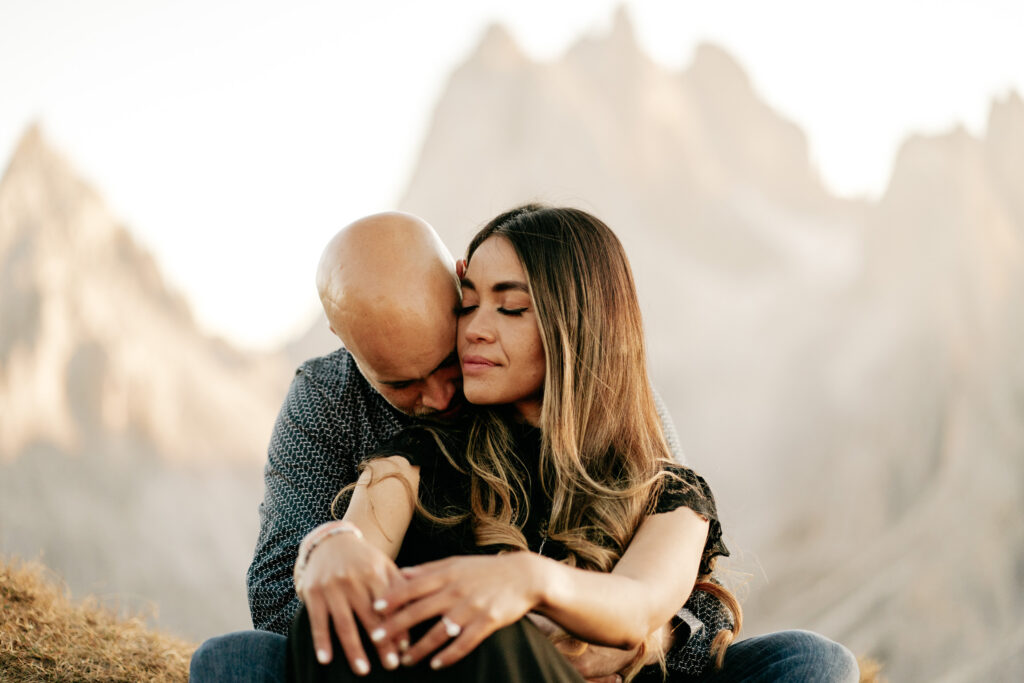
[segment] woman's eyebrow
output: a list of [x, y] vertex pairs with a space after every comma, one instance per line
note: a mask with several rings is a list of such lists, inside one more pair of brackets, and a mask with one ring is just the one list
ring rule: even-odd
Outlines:
[[526, 283], [515, 281], [506, 281], [497, 283], [492, 287], [492, 291], [496, 292], [502, 292], [511, 290], [520, 291], [527, 293], [530, 293]]
[[[526, 283], [517, 281], [505, 281], [494, 284], [491, 288], [493, 292], [498, 293], [506, 291], [521, 291], [525, 293], [530, 293]], [[461, 285], [463, 289], [468, 289], [476, 291], [476, 285], [470, 280], [464, 277], [461, 281]]]

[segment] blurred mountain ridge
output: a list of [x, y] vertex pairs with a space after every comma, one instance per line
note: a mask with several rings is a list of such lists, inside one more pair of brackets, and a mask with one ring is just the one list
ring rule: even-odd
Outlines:
[[289, 373], [282, 357], [242, 353], [223, 341], [200, 334], [184, 298], [166, 285], [153, 259], [111, 215], [98, 194], [46, 142], [38, 125], [24, 134], [0, 183], [0, 257], [4, 296], [0, 312], [0, 434], [0, 457], [11, 458], [36, 440], [49, 441], [68, 451], [81, 448], [92, 438], [128, 438], [165, 458], [184, 461], [209, 458], [261, 460], [269, 432], [251, 429], [253, 423], [270, 426]]
[[888, 189], [878, 201], [838, 199], [823, 186], [801, 129], [767, 106], [741, 67], [724, 49], [702, 44], [688, 67], [676, 72], [654, 64], [636, 45], [627, 16], [620, 12], [607, 35], [587, 37], [557, 60], [534, 63], [497, 31], [487, 33], [473, 55], [454, 72], [438, 104], [418, 163], [399, 207], [429, 219], [456, 254], [489, 218], [516, 204], [539, 199], [589, 209], [616, 230], [630, 255], [644, 308], [652, 376], [675, 418], [689, 460], [715, 487], [737, 571], [751, 573], [746, 609], [751, 632], [782, 628], [813, 628], [883, 660], [891, 680], [1017, 680], [1024, 669], [1017, 615], [1024, 603], [1024, 411], [1024, 234], [1024, 106], [1015, 92], [993, 102], [987, 131], [979, 138], [958, 128], [943, 135], [911, 136], [898, 151]]
[[247, 625], [244, 574], [255, 539], [261, 485], [260, 472], [273, 421], [292, 370], [283, 354], [251, 355], [200, 333], [182, 296], [165, 283], [153, 259], [111, 214], [98, 194], [48, 143], [38, 125], [26, 131], [0, 182], [0, 554], [42, 559], [63, 576], [74, 591], [95, 593], [131, 610], [146, 609], [151, 599], [160, 604], [161, 626], [183, 633], [211, 635]]

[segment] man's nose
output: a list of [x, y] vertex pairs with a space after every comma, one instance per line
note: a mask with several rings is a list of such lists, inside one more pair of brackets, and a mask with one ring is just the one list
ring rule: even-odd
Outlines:
[[454, 395], [456, 389], [455, 383], [450, 376], [432, 376], [428, 379], [421, 398], [421, 402], [424, 407], [441, 412], [447, 409]]

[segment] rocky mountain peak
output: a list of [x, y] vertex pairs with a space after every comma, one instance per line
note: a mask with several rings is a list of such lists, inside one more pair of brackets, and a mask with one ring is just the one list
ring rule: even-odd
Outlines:
[[[981, 162], [981, 142], [961, 125], [957, 125], [944, 133], [933, 135], [912, 135], [901, 144], [894, 161], [892, 176], [883, 203], [905, 192], [918, 192], [921, 188], [941, 182], [951, 182], [954, 177], [977, 173]], [[939, 199], [946, 198], [940, 195]]]
[[505, 26], [496, 22], [488, 26], [469, 61], [474, 62], [486, 67], [500, 69], [511, 69], [527, 63], [529, 59]]
[[740, 64], [724, 49], [716, 45], [704, 42], [699, 44], [695, 50], [693, 60], [691, 64], [684, 74], [687, 79], [699, 85], [712, 89], [723, 89], [727, 91], [743, 91], [752, 92], [752, 87], [748, 76]]
[[1019, 143], [1024, 142], [1024, 99], [1014, 90], [1010, 90], [1004, 97], [994, 99], [990, 109], [987, 127], [987, 137], [1011, 136]]
[[614, 14], [610, 31], [605, 39], [605, 43], [615, 50], [623, 52], [634, 53], [640, 51], [633, 21], [625, 5], [619, 5]]
[[637, 40], [633, 22], [625, 6], [620, 6], [616, 11], [607, 33], [584, 36], [570, 48], [565, 57], [566, 63], [607, 75], [612, 82], [620, 84], [623, 77], [635, 77], [637, 66], [646, 62], [647, 57]]
[[[0, 203], [6, 210], [24, 216], [26, 220], [14, 223], [6, 221], [0, 229], [0, 251], [5, 250], [16, 240], [29, 237], [24, 232], [29, 231], [33, 241], [46, 243], [56, 249], [91, 250], [98, 244], [109, 242], [117, 237], [116, 224], [96, 192], [84, 181], [69, 162], [48, 143], [41, 125], [32, 123], [21, 138], [0, 183]], [[58, 246], [57, 242], [62, 242], [64, 247]]]
[[1021, 189], [1024, 178], [1024, 101], [1016, 91], [1011, 91], [1002, 99], [994, 101], [990, 110], [984, 143], [990, 171], [997, 186], [1014, 215], [1018, 223], [1024, 225], [1024, 194]]
[[53, 286], [68, 276], [92, 281], [91, 273], [103, 278], [121, 278], [133, 288], [144, 291], [174, 316], [191, 326], [191, 314], [182, 297], [168, 288], [152, 256], [137, 244], [131, 235], [112, 214], [99, 194], [49, 142], [40, 126], [33, 124], [25, 133], [19, 143], [0, 185], [0, 254], [12, 259], [17, 253], [17, 262], [7, 264], [7, 268], [34, 269], [30, 279], [50, 282]]
[[[718, 223], [739, 220], [729, 211], [699, 209], [738, 194], [774, 204], [828, 212], [834, 208], [810, 162], [807, 141], [801, 130], [769, 107], [756, 93], [740, 65], [722, 49], [703, 44], [690, 68], [680, 72], [657, 65], [638, 45], [628, 13], [622, 8], [607, 31], [579, 39], [560, 61], [537, 63], [513, 71], [502, 65], [522, 56], [505, 29], [490, 27], [480, 46], [453, 75], [437, 104], [417, 167], [400, 206], [433, 220], [456, 253], [463, 248], [474, 227], [508, 206], [531, 199], [567, 196], [591, 201], [629, 195], [632, 199], [618, 207], [635, 225], [637, 212], [657, 217], [656, 223], [677, 221], [679, 200], [708, 221], [687, 220], [685, 229], [697, 242], [713, 242], [733, 260], [737, 251], [749, 251], [728, 246]], [[454, 178], [451, 168], [480, 168], [480, 159], [502, 159], [471, 178]], [[466, 121], [466, 111], [472, 111], [474, 124]], [[681, 230], [666, 227], [667, 235]]]
[[0, 460], [18, 456], [34, 443], [46, 443], [64, 451], [102, 450], [129, 438], [158, 454], [189, 459], [206, 454], [259, 455], [267, 435], [244, 427], [238, 409], [261, 417], [269, 430], [284, 370], [278, 372], [261, 359], [242, 354], [198, 331], [183, 297], [165, 282], [155, 261], [111, 213], [98, 193], [52, 148], [37, 125], [26, 131], [0, 184]]
[[41, 124], [37, 121], [30, 124], [23, 134], [17, 145], [9, 163], [8, 168], [22, 164], [27, 163], [25, 160], [36, 156], [45, 150], [46, 146], [43, 138], [43, 134]]
[[724, 176], [729, 178], [733, 187], [744, 187], [754, 192], [771, 196], [784, 203], [808, 209], [831, 203], [811, 162], [806, 135], [795, 123], [780, 115], [757, 92], [746, 72], [736, 59], [721, 47], [704, 42], [696, 48], [692, 64], [678, 77], [690, 109], [699, 124], [698, 140], [709, 148], [709, 158], [704, 164], [722, 164]]

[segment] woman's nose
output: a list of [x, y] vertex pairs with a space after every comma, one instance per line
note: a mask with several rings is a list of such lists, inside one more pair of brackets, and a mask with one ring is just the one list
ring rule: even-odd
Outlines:
[[490, 322], [486, 313], [477, 311], [467, 318], [464, 318], [462, 333], [465, 339], [470, 342], [488, 342], [494, 340], [493, 326]]

